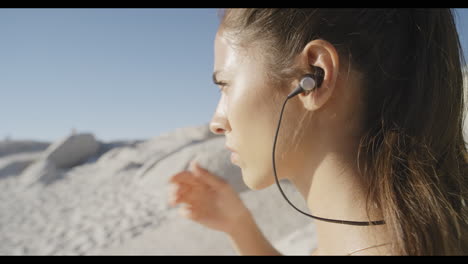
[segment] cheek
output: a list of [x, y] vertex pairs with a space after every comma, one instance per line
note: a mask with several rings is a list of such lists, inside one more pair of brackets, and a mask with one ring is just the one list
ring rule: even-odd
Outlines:
[[273, 130], [271, 119], [272, 109], [268, 107], [260, 93], [256, 93], [246, 89], [244, 93], [233, 94], [229, 101], [229, 112], [232, 131], [236, 138], [232, 140], [239, 145], [238, 150], [242, 156], [257, 160], [264, 155], [264, 149], [271, 151]]
[[262, 189], [269, 186], [275, 182], [274, 180], [272, 164], [272, 152], [274, 136], [278, 117], [274, 117], [275, 110], [272, 106], [272, 102], [268, 103], [268, 97], [263, 96], [259, 93], [254, 93], [232, 95], [229, 101], [229, 113], [232, 131], [234, 136], [233, 142], [237, 143], [238, 153], [238, 165], [242, 170], [242, 177], [247, 186], [251, 189]]

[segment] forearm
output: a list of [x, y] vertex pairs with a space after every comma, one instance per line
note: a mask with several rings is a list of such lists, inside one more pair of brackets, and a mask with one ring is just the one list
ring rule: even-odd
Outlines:
[[252, 215], [248, 214], [238, 226], [240, 226], [228, 234], [228, 236], [235, 249], [239, 255], [274, 255], [278, 256], [283, 255], [278, 251], [277, 251], [265, 237], [257, 225]]

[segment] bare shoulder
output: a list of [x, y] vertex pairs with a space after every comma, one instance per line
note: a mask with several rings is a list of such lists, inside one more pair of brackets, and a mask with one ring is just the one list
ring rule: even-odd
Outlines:
[[[396, 255], [394, 251], [392, 249], [391, 244], [386, 244], [381, 246], [377, 247], [364, 248], [355, 250], [348, 252], [336, 253], [339, 255], [360, 256], [389, 256]], [[330, 255], [336, 255], [334, 254], [338, 251], [334, 251], [335, 253], [330, 252], [326, 251], [322, 251], [318, 248], [316, 246], [310, 253], [311, 256]]]
[[387, 244], [377, 247], [368, 248], [360, 250], [356, 252], [353, 252], [349, 255], [356, 256], [366, 256], [364, 255], [371, 256], [390, 256], [395, 255], [395, 253], [392, 249], [391, 244]]

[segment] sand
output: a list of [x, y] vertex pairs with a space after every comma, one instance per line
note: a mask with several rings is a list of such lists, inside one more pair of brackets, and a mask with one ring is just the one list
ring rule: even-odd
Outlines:
[[[283, 254], [308, 254], [315, 245], [313, 227], [310, 220], [290, 208], [275, 186], [259, 191], [251, 191], [244, 184], [238, 167], [230, 163], [229, 152], [224, 148], [225, 138], [213, 135], [209, 130], [208, 124], [178, 129], [148, 140], [111, 142], [99, 142], [91, 133], [70, 135], [50, 144], [42, 143], [34, 147], [24, 148], [24, 142], [11, 141], [0, 146], [0, 151], [5, 153], [0, 160], [0, 255], [236, 255], [226, 235], [220, 232], [211, 230], [178, 215], [177, 208], [168, 207], [169, 176], [187, 168], [190, 159], [197, 158], [202, 166], [224, 178], [233, 186], [250, 209], [264, 234]], [[296, 203], [306, 206], [288, 182], [282, 182], [282, 186], [286, 191], [289, 199]]]

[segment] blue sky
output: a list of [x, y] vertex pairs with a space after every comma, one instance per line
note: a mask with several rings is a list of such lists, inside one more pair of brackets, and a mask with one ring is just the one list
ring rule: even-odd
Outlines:
[[[28, 139], [53, 141], [69, 134], [73, 127], [79, 132], [91, 132], [102, 141], [125, 139], [147, 139], [180, 127], [199, 125], [210, 122], [220, 96], [211, 79], [213, 67], [213, 41], [219, 22], [216, 9], [0, 9], [0, 89], [1, 93], [0, 114], [0, 139], [8, 136], [13, 139]], [[456, 20], [464, 49], [468, 52], [468, 9], [457, 9]]]

